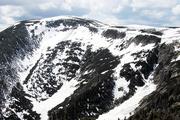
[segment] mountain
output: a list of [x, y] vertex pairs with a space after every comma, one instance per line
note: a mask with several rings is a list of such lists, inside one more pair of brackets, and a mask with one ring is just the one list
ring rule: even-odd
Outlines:
[[132, 25], [126, 26], [114, 26], [106, 24], [93, 20], [74, 17], [56, 17], [37, 20], [30, 20], [22, 21], [0, 32], [0, 120], [179, 120], [180, 118], [180, 28], [169, 27], [156, 27]]

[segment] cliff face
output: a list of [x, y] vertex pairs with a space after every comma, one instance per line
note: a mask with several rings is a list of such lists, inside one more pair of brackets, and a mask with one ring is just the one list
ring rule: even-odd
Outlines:
[[0, 119], [5, 120], [88, 120], [117, 120], [121, 119], [138, 120], [180, 120], [180, 108], [180, 94], [179, 84], [180, 76], [180, 51], [180, 28], [162, 28], [127, 26], [114, 26], [106, 25], [97, 21], [78, 18], [68, 18], [57, 17], [40, 20], [23, 21], [15, 25], [8, 28], [0, 33], [0, 84]]
[[175, 44], [177, 45], [179, 43], [174, 43], [174, 44], [166, 45], [164, 44], [159, 47], [159, 51], [160, 51], [158, 60], [159, 65], [155, 71], [154, 80], [157, 84], [157, 90], [152, 93], [148, 96], [142, 100], [134, 115], [129, 118], [129, 120], [142, 120], [140, 119], [147, 120], [176, 120], [180, 119], [180, 95], [179, 91], [180, 79], [180, 62], [178, 61], [171, 61], [172, 58], [177, 56], [179, 54], [178, 52], [174, 52], [174, 46]]

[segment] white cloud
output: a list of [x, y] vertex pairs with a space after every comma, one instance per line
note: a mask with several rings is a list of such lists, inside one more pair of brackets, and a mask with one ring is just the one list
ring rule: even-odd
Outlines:
[[141, 9], [148, 9], [146, 8], [151, 9], [156, 9], [154, 8], [158, 9], [156, 8], [161, 9], [165, 9], [170, 8], [177, 4], [177, 0], [132, 0], [132, 1], [131, 5], [134, 11]]
[[25, 11], [22, 7], [18, 6], [11, 6], [8, 5], [4, 6], [0, 6], [0, 14], [4, 16], [14, 17], [18, 17], [22, 16], [25, 12]]
[[46, 11], [50, 10], [51, 9], [58, 9], [66, 11], [70, 11], [73, 9], [71, 7], [73, 6], [66, 1], [64, 0], [50, 0], [52, 1], [47, 0], [42, 3], [38, 3], [38, 6], [41, 10]]
[[48, 2], [46, 3], [40, 4], [38, 5], [41, 10], [46, 11], [50, 9], [58, 7], [52, 2]]
[[80, 8], [84, 9], [88, 11], [87, 14], [83, 15], [83, 17], [85, 17], [99, 20], [106, 23], [113, 24], [118, 24], [122, 23], [116, 16], [115, 14], [117, 14], [121, 12], [124, 8], [130, 4], [130, 0], [78, 0], [78, 3], [77, 0], [65, 0], [66, 4], [72, 9], [73, 8]]
[[124, 22], [123, 22], [119, 19], [116, 17], [112, 15], [108, 15], [100, 13], [101, 12], [97, 13], [92, 12], [88, 14], [83, 16], [83, 17], [87, 18], [94, 19], [98, 20], [104, 23], [106, 23], [112, 25], [117, 25], [124, 24]]
[[6, 6], [0, 6], [0, 14], [1, 18], [0, 16], [0, 22], [5, 24], [8, 25], [14, 24], [16, 22], [14, 18], [16, 17], [20, 17], [25, 14], [25, 11], [22, 7], [16, 6], [4, 5]]
[[78, 0], [78, 3], [77, 0], [65, 0], [65, 4], [66, 3], [72, 8], [81, 8], [89, 10], [91, 12], [98, 12], [100, 11], [104, 13], [116, 13], [121, 11], [124, 7], [128, 5], [130, 0]]
[[163, 18], [165, 16], [166, 12], [165, 11], [157, 10], [143, 10], [142, 13], [144, 16], [155, 19], [159, 20]]
[[132, 7], [132, 13], [133, 11], [135, 15], [136, 14], [141, 15], [142, 19], [150, 18], [150, 20], [154, 21], [155, 24], [155, 22], [163, 25], [165, 23], [161, 23], [162, 21], [166, 22], [170, 22], [169, 18], [168, 20], [167, 17], [168, 15], [170, 19], [171, 15], [172, 17], [171, 9], [178, 4], [178, 0], [132, 0], [132, 2], [130, 6]]
[[[109, 23], [117, 24], [118, 23], [129, 24], [133, 23], [134, 24], [152, 24], [157, 23], [162, 24], [173, 24], [172, 18], [177, 21], [180, 14], [180, 0], [12, 0], [0, 0], [0, 25], [3, 26], [11, 25], [16, 21], [22, 20], [22, 18], [31, 19], [55, 16], [56, 15], [63, 15], [84, 16], [90, 18], [95, 19]], [[163, 21], [165, 23], [160, 23]]]
[[173, 14], [176, 15], [180, 15], [180, 4], [178, 5], [177, 5], [173, 8], [172, 9]]

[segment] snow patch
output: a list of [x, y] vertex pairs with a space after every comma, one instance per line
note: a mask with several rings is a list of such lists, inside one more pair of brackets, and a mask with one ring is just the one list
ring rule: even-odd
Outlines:
[[164, 43], [169, 44], [180, 40], [180, 28], [175, 28], [177, 29], [168, 29], [164, 30], [162, 38], [161, 43]]
[[33, 110], [40, 114], [41, 114], [41, 120], [48, 120], [48, 111], [50, 110], [65, 100], [65, 98], [69, 97], [72, 93], [73, 95], [74, 90], [76, 90], [76, 85], [79, 83], [75, 80], [70, 80], [72, 81], [67, 82], [69, 81], [65, 81], [64, 80], [63, 85], [60, 90], [59, 90], [52, 96], [48, 99], [44, 101], [38, 102], [35, 100], [34, 99], [32, 103], [34, 107], [33, 106]]
[[102, 115], [101, 114], [97, 120], [117, 120], [118, 118], [121, 119], [127, 118], [131, 115], [129, 114], [133, 114], [134, 110], [139, 106], [139, 102], [147, 95], [148, 95], [153, 92], [156, 88], [156, 85], [150, 81], [147, 81], [145, 85], [142, 87], [137, 87], [136, 93], [130, 98], [126, 101], [122, 103], [122, 104], [118, 106], [106, 113]]
[[[125, 43], [125, 45], [128, 45], [128, 41], [138, 35], [144, 35], [149, 33], [141, 33], [139, 30], [143, 28], [153, 28], [148, 26], [130, 26], [126, 29], [122, 28], [122, 32], [126, 32], [125, 38], [119, 39], [115, 39], [111, 40], [106, 38], [102, 36], [102, 32], [110, 28], [110, 26], [99, 27], [97, 33], [90, 32], [88, 28], [80, 25], [77, 29], [71, 29], [63, 32], [62, 29], [65, 28], [62, 24], [56, 28], [46, 28], [46, 21], [52, 21], [62, 19], [77, 19], [72, 17], [62, 17], [57, 17], [44, 19], [40, 20], [40, 23], [27, 24], [27, 28], [31, 37], [33, 36], [32, 30], [34, 30], [34, 35], [42, 37], [39, 48], [36, 49], [33, 54], [28, 56], [22, 61], [20, 61], [20, 65], [22, 69], [20, 70], [19, 75], [22, 85], [30, 70], [37, 61], [41, 56], [42, 54], [46, 54], [48, 47], [54, 48], [56, 45], [58, 43], [65, 40], [70, 40], [73, 42], [80, 42], [83, 44], [82, 49], [85, 50], [88, 45], [92, 45], [92, 51], [95, 51], [100, 48], [108, 48], [113, 55], [121, 57], [121, 62], [115, 69], [114, 77], [115, 77], [114, 99], [117, 99], [123, 96], [126, 92], [130, 91], [128, 87], [129, 83], [125, 79], [120, 77], [119, 73], [122, 68], [124, 64], [128, 63], [135, 62], [134, 56], [131, 55], [141, 51], [145, 51], [152, 50], [156, 44], [149, 44], [143, 47], [142, 44], [136, 45], [135, 43], [131, 43], [128, 47], [121, 50], [115, 46]], [[138, 87], [136, 93], [129, 99], [117, 107], [107, 113], [100, 116], [97, 120], [111, 120], [119, 118], [123, 119], [126, 115], [127, 118], [131, 112], [132, 114], [135, 109], [139, 105], [139, 101], [145, 96], [149, 94], [156, 89], [156, 85], [154, 85], [149, 79], [143, 87]], [[38, 102], [34, 99], [32, 99], [34, 107], [34, 110], [41, 114], [42, 120], [48, 120], [47, 112], [60, 103], [64, 101], [64, 99], [72, 94], [76, 88], [77, 82], [75, 79], [70, 81], [63, 81], [63, 85], [60, 90], [47, 100]], [[163, 29], [164, 32], [161, 43], [167, 43], [167, 44], [180, 40], [180, 29]], [[28, 93], [26, 86], [23, 86], [25, 91]], [[57, 67], [54, 71], [55, 73], [59, 71]], [[178, 56], [176, 60], [180, 60], [180, 56]], [[87, 74], [92, 71], [88, 71], [83, 74]], [[140, 68], [135, 68], [132, 63], [133, 69], [138, 69]], [[144, 58], [139, 58], [140, 59], [145, 60], [145, 56]], [[52, 62], [56, 63], [59, 61], [54, 61]], [[123, 88], [122, 91], [118, 88]], [[104, 71], [103, 74], [108, 71]], [[83, 83], [86, 84], [86, 82]]]

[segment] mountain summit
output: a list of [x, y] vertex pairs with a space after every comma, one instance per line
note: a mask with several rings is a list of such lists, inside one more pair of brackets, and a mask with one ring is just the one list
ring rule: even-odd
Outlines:
[[179, 120], [180, 118], [180, 28], [162, 28], [146, 26], [113, 26], [102, 23], [98, 21], [74, 17], [56, 17], [39, 20], [30, 20], [22, 21], [0, 32], [0, 120]]

